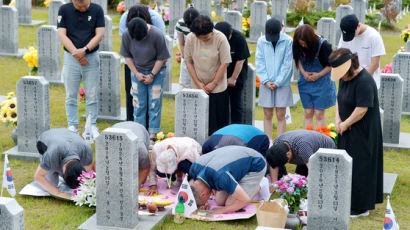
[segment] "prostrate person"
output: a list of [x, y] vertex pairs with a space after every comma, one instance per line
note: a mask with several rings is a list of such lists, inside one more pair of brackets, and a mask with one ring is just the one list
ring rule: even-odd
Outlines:
[[230, 104], [230, 116], [232, 124], [240, 124], [244, 122], [243, 113], [242, 101], [243, 93], [243, 85], [245, 80], [247, 79], [248, 63], [247, 59], [250, 57], [250, 53], [248, 47], [245, 37], [239, 30], [233, 29], [231, 25], [227, 22], [219, 22], [215, 25], [215, 29], [220, 31], [227, 37], [230, 47], [230, 52], [232, 61], [229, 65], [227, 69], [227, 79], [228, 89]]
[[276, 107], [277, 127], [277, 134], [278, 136], [286, 131], [286, 107], [293, 106], [293, 96], [290, 83], [293, 69], [292, 38], [281, 31], [283, 26], [279, 20], [275, 18], [267, 19], [265, 26], [265, 36], [258, 38], [255, 59], [256, 73], [259, 78], [261, 83], [259, 95], [258, 106], [263, 107], [264, 115], [264, 131], [271, 141], [272, 140], [273, 130], [273, 125], [272, 121], [274, 109]]
[[51, 129], [44, 132], [39, 136], [37, 143], [37, 148], [40, 155], [40, 164], [37, 169], [34, 176], [34, 180], [50, 193], [55, 195], [67, 198], [71, 198], [71, 194], [61, 191], [57, 188], [59, 181], [59, 176], [62, 176], [67, 186], [73, 189], [77, 188], [79, 186], [79, 182], [77, 179], [83, 171], [95, 170], [95, 164], [92, 163], [93, 156], [91, 147], [77, 134], [65, 128], [59, 128], [57, 129]]
[[59, 9], [57, 21], [58, 35], [60, 40], [64, 47], [64, 57], [62, 74], [66, 92], [66, 112], [68, 124], [68, 129], [74, 132], [78, 133], [78, 107], [77, 96], [80, 88], [81, 78], [83, 81], [86, 97], [86, 114], [91, 113], [91, 132], [93, 139], [97, 138], [99, 134], [96, 122], [98, 116], [97, 101], [98, 103], [99, 60], [99, 56], [97, 52], [100, 43], [103, 37], [105, 24], [103, 9], [98, 4], [90, 3], [90, 0], [73, 0], [72, 2], [62, 5]]
[[149, 152], [148, 150], [150, 143], [149, 133], [147, 131], [145, 127], [135, 122], [129, 121], [125, 121], [127, 122], [119, 122], [112, 126], [114, 128], [119, 128], [131, 130], [138, 138], [138, 144], [137, 148], [138, 152], [138, 159], [139, 163], [138, 168], [138, 185], [140, 189], [142, 187], [141, 186], [145, 181], [148, 175], [150, 166]]
[[310, 156], [317, 152], [318, 148], [335, 148], [335, 142], [329, 137], [316, 131], [304, 130], [295, 130], [286, 132], [275, 139], [272, 145], [267, 152], [266, 159], [271, 168], [272, 183], [278, 180], [279, 168], [283, 166], [287, 163], [289, 163], [297, 165], [296, 169], [296, 173], [304, 176], [308, 176], [309, 160]]
[[179, 83], [182, 87], [183, 88], [191, 88], [191, 76], [188, 70], [185, 62], [184, 53], [185, 42], [188, 34], [190, 33], [190, 28], [194, 19], [199, 16], [199, 12], [195, 8], [191, 6], [184, 12], [183, 17], [183, 18], [177, 21], [175, 28], [176, 32], [178, 41], [179, 49], [182, 55], [180, 66], [180, 76]]
[[157, 186], [157, 175], [161, 177], [171, 177], [170, 179], [177, 182], [174, 186], [179, 186], [182, 182], [183, 175], [189, 173], [189, 170], [192, 164], [202, 153], [200, 144], [193, 139], [188, 137], [171, 137], [173, 138], [168, 138], [154, 145], [152, 150], [151, 159], [149, 178], [149, 183], [150, 189], [144, 194], [149, 195], [153, 195], [158, 193]]
[[189, 182], [198, 207], [205, 206], [214, 189], [216, 191], [215, 200], [217, 204], [224, 207], [211, 210], [215, 214], [235, 212], [247, 205], [259, 191], [259, 185], [266, 172], [266, 162], [263, 156], [258, 152], [250, 148], [239, 146], [227, 146], [215, 150], [199, 157], [192, 165], [190, 169], [189, 175], [194, 179]]
[[214, 150], [221, 147], [233, 145], [242, 146], [248, 147], [253, 149], [265, 156], [267, 151], [269, 147], [269, 139], [266, 134], [254, 126], [241, 124], [233, 124], [224, 127], [220, 129], [213, 133], [209, 139], [203, 144], [202, 149], [203, 155]]
[[342, 37], [339, 42], [338, 48], [345, 48], [349, 49], [353, 53], [358, 53], [359, 62], [360, 66], [366, 69], [373, 77], [378, 89], [380, 88], [380, 78], [381, 74], [380, 69], [380, 57], [385, 55], [386, 53], [382, 38], [379, 32], [378, 32], [373, 28], [367, 25], [360, 23], [357, 18], [353, 13], [342, 18], [340, 24], [340, 28], [342, 31]]

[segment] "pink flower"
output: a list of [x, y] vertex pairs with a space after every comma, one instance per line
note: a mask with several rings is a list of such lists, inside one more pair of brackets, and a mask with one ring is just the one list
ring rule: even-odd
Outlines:
[[234, 7], [234, 10], [238, 10], [238, 6], [236, 4]]
[[283, 185], [281, 185], [280, 188], [281, 191], [286, 191], [286, 187]]
[[74, 195], [77, 195], [77, 191], [78, 192], [76, 188], [73, 192]]
[[288, 175], [287, 174], [284, 178], [285, 181], [290, 181], [291, 179], [292, 178]]
[[382, 73], [392, 73], [392, 63], [388, 64], [386, 64], [384, 69], [381, 70]]
[[299, 181], [296, 185], [298, 187], [303, 187], [304, 183], [303, 185], [303, 181]]
[[293, 187], [289, 187], [287, 190], [287, 191], [289, 194], [293, 194], [294, 192], [294, 188]]
[[169, 21], [170, 17], [170, 13], [168, 9], [165, 9], [164, 12], [164, 16], [163, 17], [164, 21]]
[[275, 182], [275, 184], [280, 185], [284, 184], [283, 183], [283, 181], [281, 180], [279, 180]]
[[290, 187], [289, 183], [284, 183], [283, 186], [286, 186], [284, 187], [288, 188]]
[[294, 184], [297, 184], [299, 181], [299, 179], [295, 177], [296, 178], [293, 178], [291, 182]]

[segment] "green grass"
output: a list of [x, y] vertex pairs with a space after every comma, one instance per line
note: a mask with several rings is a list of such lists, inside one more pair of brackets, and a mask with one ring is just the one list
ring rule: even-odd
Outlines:
[[[75, 229], [96, 211], [85, 207], [77, 207], [70, 203], [49, 198], [34, 198], [17, 195], [16, 199], [25, 210], [26, 229]], [[408, 210], [410, 206], [410, 166], [410, 151], [403, 151], [399, 152], [390, 150], [384, 152], [384, 171], [399, 174], [391, 199], [391, 203], [397, 218], [403, 230], [410, 225], [410, 214]], [[23, 76], [27, 75], [29, 69], [23, 59], [0, 57], [0, 75], [1, 79], [0, 90], [0, 95], [5, 95], [9, 92], [16, 90], [16, 82]], [[182, 226], [173, 224], [172, 218], [167, 218], [163, 224], [156, 229], [254, 229], [257, 225], [255, 216], [248, 220], [244, 220], [220, 222], [205, 222], [186, 220]], [[51, 110], [50, 119], [52, 128], [66, 126], [64, 87], [50, 86], [50, 106]], [[27, 162], [10, 159], [10, 163], [17, 191], [20, 191], [23, 186], [33, 180], [33, 176], [38, 163], [34, 162]], [[381, 229], [385, 211], [385, 203], [376, 206], [376, 210], [372, 211], [370, 217], [351, 220], [351, 229]], [[161, 128], [164, 132], [174, 131], [174, 99], [164, 98]], [[381, 61], [382, 66], [391, 62], [391, 58], [404, 43], [400, 40], [399, 36], [383, 36], [387, 54]], [[19, 27], [19, 48], [32, 46], [36, 47], [36, 31], [39, 27]], [[0, 153], [12, 147], [13, 143], [10, 134], [13, 127], [7, 127], [1, 122], [0, 127]], [[291, 109], [293, 123], [288, 126], [288, 130], [299, 129], [303, 127], [303, 109], [300, 104]], [[113, 50], [118, 53], [121, 41], [117, 30], [113, 30]], [[401, 130], [405, 132], [410, 132], [410, 117], [402, 117]], [[178, 81], [179, 64], [173, 58], [173, 83]], [[33, 18], [37, 20], [47, 20], [47, 12], [33, 11]], [[335, 109], [330, 107], [326, 114], [327, 122], [333, 122]], [[263, 113], [261, 108], [256, 106], [255, 117], [259, 120], [263, 120]], [[254, 56], [255, 44], [248, 44], [252, 53], [249, 63], [254, 63]], [[112, 123], [104, 122], [98, 122], [98, 127], [102, 130], [112, 125]], [[410, 13], [399, 24], [402, 28], [405, 22], [410, 21]], [[119, 21], [119, 16], [115, 16], [112, 23], [117, 26]], [[122, 105], [125, 106], [125, 93], [122, 89]], [[84, 113], [84, 104], [80, 104], [80, 114]], [[0, 173], [3, 169], [3, 160], [0, 159]], [[80, 120], [80, 128], [84, 127], [84, 120]], [[293, 84], [292, 89], [297, 93], [297, 87]], [[290, 166], [288, 171], [293, 171], [294, 167]], [[174, 53], [179, 49], [175, 48]]]

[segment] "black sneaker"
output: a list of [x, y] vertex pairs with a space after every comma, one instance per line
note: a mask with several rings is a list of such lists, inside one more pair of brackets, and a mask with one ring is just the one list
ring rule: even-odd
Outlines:
[[351, 210], [350, 218], [351, 216], [351, 218], [355, 218], [363, 216], [369, 216], [369, 212], [370, 214], [369, 210], [364, 210], [366, 211], [360, 210]]

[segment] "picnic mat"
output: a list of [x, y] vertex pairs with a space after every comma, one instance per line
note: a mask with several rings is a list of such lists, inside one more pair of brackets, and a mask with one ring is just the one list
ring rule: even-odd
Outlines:
[[[203, 215], [193, 214], [188, 218], [206, 221], [221, 221], [243, 219], [248, 219], [256, 214], [256, 206], [254, 203], [250, 203], [239, 211], [237, 212], [226, 214], [217, 214], [213, 215], [207, 212], [202, 212]], [[143, 188], [139, 192], [139, 198], [144, 198], [148, 201], [152, 201], [153, 199], [157, 199], [167, 201], [171, 201], [175, 203], [165, 207], [174, 210], [176, 204], [177, 196], [179, 190], [179, 186], [171, 186], [171, 189], [168, 189], [165, 177], [160, 179], [158, 179], [157, 185], [159, 194], [152, 196], [145, 196], [143, 193], [149, 189], [148, 183], [144, 184]], [[209, 200], [208, 202], [211, 209], [218, 207], [214, 200]]]

